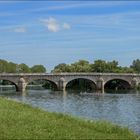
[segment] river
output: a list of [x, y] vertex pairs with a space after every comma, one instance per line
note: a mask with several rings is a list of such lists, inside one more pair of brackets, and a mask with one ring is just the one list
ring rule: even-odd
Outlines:
[[132, 130], [136, 133], [140, 135], [140, 92], [136, 91], [131, 91], [128, 93], [106, 93], [102, 94], [98, 93], [94, 93], [70, 92], [65, 92], [45, 90], [28, 90], [23, 94], [22, 95], [17, 92], [10, 90], [12, 91], [0, 91], [0, 96], [4, 96], [29, 104], [33, 106], [43, 108], [41, 109], [47, 110], [51, 112], [60, 112], [69, 114], [74, 116], [81, 117], [86, 119], [101, 120], [107, 120], [122, 126], [125, 126]]

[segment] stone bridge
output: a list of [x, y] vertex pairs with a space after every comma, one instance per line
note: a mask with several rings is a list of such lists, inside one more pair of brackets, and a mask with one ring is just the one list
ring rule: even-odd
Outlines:
[[110, 73], [61, 73], [57, 74], [49, 73], [22, 73], [18, 74], [6, 73], [2, 73], [4, 74], [0, 74], [0, 80], [7, 80], [11, 82], [15, 85], [17, 91], [18, 91], [22, 92], [26, 90], [26, 86], [31, 82], [35, 80], [47, 80], [55, 84], [57, 88], [57, 90], [65, 90], [68, 83], [73, 80], [78, 79], [82, 79], [89, 80], [95, 84], [97, 90], [99, 90], [103, 91], [104, 89], [105, 84], [110, 81], [114, 79], [122, 80], [126, 82], [130, 85], [131, 88], [135, 88], [140, 82], [140, 74], [132, 74], [124, 73], [126, 74]]

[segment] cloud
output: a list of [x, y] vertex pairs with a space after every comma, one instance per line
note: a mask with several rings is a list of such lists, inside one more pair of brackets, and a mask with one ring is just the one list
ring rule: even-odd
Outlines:
[[47, 19], [42, 19], [40, 20], [45, 27], [47, 27], [48, 31], [53, 32], [57, 32], [63, 29], [68, 30], [66, 29], [70, 29], [70, 25], [67, 23], [59, 23], [55, 18], [51, 17]]
[[63, 27], [62, 25], [63, 29], [70, 29], [72, 27], [67, 23], [63, 23]]
[[18, 27], [13, 30], [13, 31], [17, 33], [23, 33], [27, 32], [27, 29], [24, 27]]
[[60, 27], [56, 19], [51, 17], [48, 19], [42, 19], [41, 21], [46, 28], [47, 26], [48, 31], [53, 32], [58, 32], [60, 29]]

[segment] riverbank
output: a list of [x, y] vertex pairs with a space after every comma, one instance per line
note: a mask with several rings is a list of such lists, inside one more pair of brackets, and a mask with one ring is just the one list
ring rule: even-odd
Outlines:
[[37, 108], [34, 108], [28, 105], [5, 99], [0, 97], [0, 139], [45, 139], [97, 139], [134, 139], [136, 138], [135, 134], [131, 132], [126, 128], [122, 128], [120, 127], [107, 122], [96, 121], [90, 122], [92, 121], [87, 121], [77, 118], [66, 115], [56, 113], [52, 113], [41, 110]]

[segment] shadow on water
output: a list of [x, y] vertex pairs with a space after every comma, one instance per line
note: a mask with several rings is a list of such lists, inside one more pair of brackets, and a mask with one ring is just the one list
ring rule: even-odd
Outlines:
[[3, 85], [5, 86], [1, 85], [0, 86], [0, 92], [7, 91], [16, 91], [16, 90], [15, 86], [11, 85]]
[[118, 90], [106, 89], [104, 91], [105, 94], [139, 94], [140, 92], [139, 90], [130, 90], [124, 89], [126, 90], [120, 89]]

